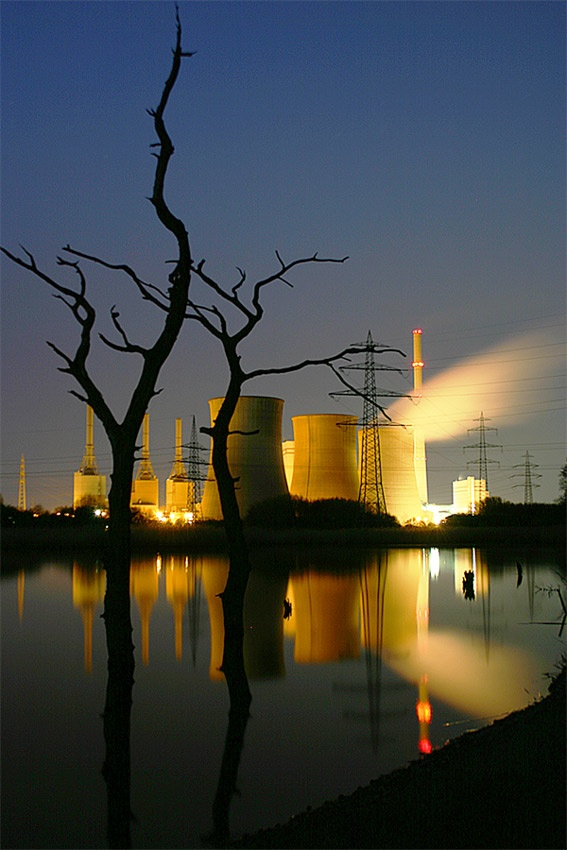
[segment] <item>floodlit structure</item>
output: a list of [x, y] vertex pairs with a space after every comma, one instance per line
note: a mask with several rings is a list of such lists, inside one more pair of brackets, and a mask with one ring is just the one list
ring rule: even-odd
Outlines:
[[290, 494], [312, 501], [323, 499], [339, 498], [357, 501], [359, 486], [356, 455], [356, 420], [351, 415], [339, 414], [311, 414], [292, 417], [295, 449], [292, 480], [290, 488]]
[[[423, 505], [427, 504], [428, 500], [428, 495], [426, 461], [425, 442], [422, 427], [414, 426], [414, 457], [415, 471], [420, 499]], [[422, 371], [424, 364], [422, 360], [422, 348], [421, 343], [422, 333], [422, 329], [414, 329], [412, 333], [413, 335], [413, 361], [412, 365], [414, 377], [414, 398], [417, 402], [422, 396], [421, 390], [422, 386]]]
[[[228, 462], [231, 473], [237, 479], [236, 494], [241, 515], [245, 517], [252, 505], [268, 499], [287, 494], [288, 490], [284, 469], [281, 441], [282, 431], [283, 400], [278, 398], [249, 396], [240, 396], [230, 423], [230, 430], [241, 432], [230, 435], [228, 439]], [[203, 519], [222, 520], [222, 513], [217, 485], [212, 464], [212, 446], [208, 473], [204, 488], [201, 511]], [[209, 403], [212, 424], [213, 424], [224, 398], [212, 398]]]
[[74, 474], [73, 508], [87, 505], [101, 509], [107, 507], [106, 492], [106, 476], [99, 474], [94, 452], [93, 432], [94, 434], [93, 410], [91, 406], [87, 404], [86, 435], [86, 442], [85, 451], [79, 471]]
[[288, 488], [290, 488], [292, 480], [295, 454], [295, 445], [293, 440], [287, 440], [282, 443], [282, 448], [284, 468]]
[[143, 424], [143, 443], [141, 460], [136, 479], [133, 481], [130, 506], [139, 510], [144, 514], [154, 516], [159, 507], [159, 480], [154, 474], [150, 458], [149, 445], [149, 414], [145, 413]]
[[175, 421], [175, 458], [170, 476], [166, 480], [166, 502], [165, 509], [167, 514], [183, 514], [187, 512], [189, 501], [189, 481], [187, 472], [183, 461], [182, 450], [182, 420], [178, 417]]
[[454, 480], [452, 485], [453, 491], [453, 509], [455, 513], [468, 513], [473, 514], [477, 513], [481, 504], [489, 495], [485, 479], [477, 479], [472, 476], [470, 476], [465, 479]]
[[[430, 514], [422, 506], [418, 485], [414, 460], [414, 429], [406, 426], [378, 425], [377, 430], [379, 439], [381, 468], [386, 512], [402, 523], [419, 518], [429, 520]], [[359, 454], [362, 436], [362, 432], [359, 432]]]

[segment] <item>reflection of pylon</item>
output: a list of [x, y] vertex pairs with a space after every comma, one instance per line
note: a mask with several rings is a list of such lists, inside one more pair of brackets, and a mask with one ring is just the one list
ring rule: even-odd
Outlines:
[[25, 511], [26, 509], [26, 495], [25, 472], [25, 466], [24, 457], [23, 453], [21, 457], [20, 470], [19, 486], [18, 505], [18, 510]]
[[[479, 418], [473, 421], [479, 421], [479, 426], [469, 429], [468, 432], [475, 431], [479, 431], [479, 442], [468, 446], [465, 446], [463, 450], [474, 448], [479, 448], [478, 471], [478, 479], [484, 481], [488, 491], [488, 464], [494, 463], [499, 466], [499, 462], [488, 458], [487, 453], [487, 448], [502, 448], [501, 444], [490, 444], [486, 442], [486, 430], [497, 431], [496, 428], [486, 427], [485, 419], [482, 411]], [[467, 465], [477, 462], [475, 461], [469, 461]]]

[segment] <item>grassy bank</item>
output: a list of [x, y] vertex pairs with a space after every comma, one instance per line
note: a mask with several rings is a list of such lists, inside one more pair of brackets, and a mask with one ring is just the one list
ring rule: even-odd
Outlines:
[[553, 683], [547, 697], [480, 730], [466, 733], [431, 753], [353, 793], [298, 815], [285, 824], [244, 837], [231, 846], [247, 848], [562, 848], [566, 847], [566, 754], [565, 725], [566, 721], [565, 670]]

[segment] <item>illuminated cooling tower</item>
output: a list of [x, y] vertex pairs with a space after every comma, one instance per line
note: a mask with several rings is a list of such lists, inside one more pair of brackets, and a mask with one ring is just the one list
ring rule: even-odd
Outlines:
[[335, 498], [357, 500], [359, 488], [356, 455], [356, 432], [355, 421], [352, 416], [341, 414], [313, 414], [292, 417], [295, 448], [292, 483], [290, 489], [291, 494], [312, 501]]
[[[239, 400], [230, 423], [230, 429], [245, 432], [259, 432], [254, 434], [234, 434], [228, 437], [228, 463], [232, 476], [239, 479], [236, 485], [236, 493], [241, 515], [245, 516], [252, 505], [270, 498], [289, 494], [284, 471], [282, 448], [282, 428], [283, 400], [269, 397], [242, 396]], [[222, 519], [222, 512], [212, 462], [212, 446], [211, 457], [202, 500], [202, 519]], [[211, 422], [214, 423], [223, 398], [209, 399]]]
[[[414, 461], [414, 436], [412, 428], [399, 426], [378, 426], [382, 480], [387, 513], [395, 517], [399, 522], [403, 523], [415, 517], [422, 517], [426, 515], [422, 508], [419, 492]], [[359, 452], [361, 447], [362, 431], [359, 431]]]

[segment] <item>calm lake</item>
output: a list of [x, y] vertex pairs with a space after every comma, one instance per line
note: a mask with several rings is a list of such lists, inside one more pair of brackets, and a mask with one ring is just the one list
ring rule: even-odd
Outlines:
[[[231, 833], [235, 836], [280, 822], [420, 757], [450, 738], [527, 704], [544, 692], [564, 649], [561, 602], [555, 588], [563, 588], [561, 555], [478, 549], [282, 549], [255, 553], [245, 609], [245, 662], [253, 699], [239, 767], [238, 789], [230, 810]], [[107, 677], [103, 605], [106, 573], [95, 561], [46, 557], [29, 570], [21, 560], [18, 571], [2, 580], [2, 843], [4, 847], [107, 847], [107, 798], [101, 770], [105, 752], [102, 722]], [[158, 556], [132, 559], [131, 588], [136, 665], [131, 716], [131, 773], [132, 847], [141, 848], [198, 848], [212, 828], [212, 809], [227, 731], [229, 696], [221, 667], [223, 636], [221, 603], [217, 596], [226, 582], [228, 563], [224, 556]]]

